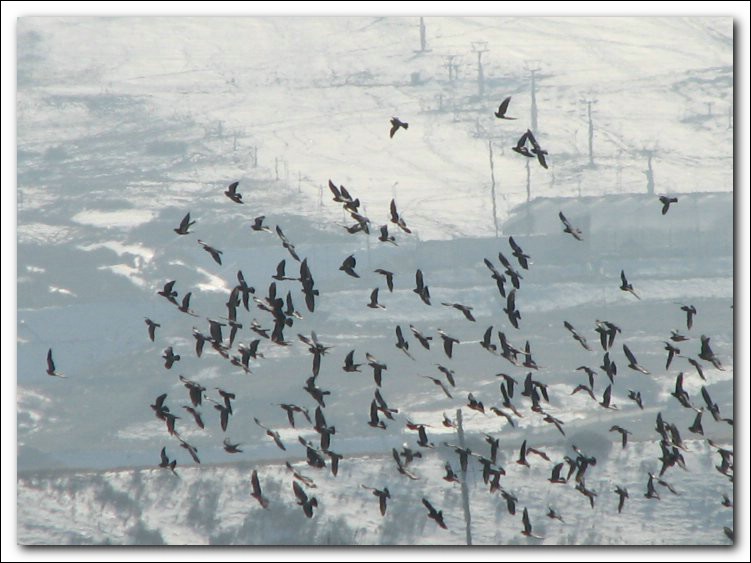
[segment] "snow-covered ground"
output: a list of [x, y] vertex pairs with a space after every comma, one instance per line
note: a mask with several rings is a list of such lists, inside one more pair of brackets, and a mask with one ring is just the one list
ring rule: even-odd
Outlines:
[[[440, 422], [462, 407], [468, 448], [487, 457], [483, 432], [500, 438], [501, 485], [519, 498], [519, 512], [512, 517], [499, 493], [489, 494], [476, 459], [471, 460], [467, 478], [474, 544], [724, 544], [723, 527], [733, 528], [733, 510], [720, 505], [723, 493], [733, 499], [733, 484], [716, 470], [720, 457], [704, 438], [688, 431], [695, 414], [670, 395], [680, 371], [693, 405], [701, 407], [704, 384], [724, 417], [733, 417], [733, 279], [732, 22], [731, 18], [425, 18], [428, 52], [419, 52], [418, 18], [26, 18], [18, 22], [18, 541], [24, 544], [91, 543], [281, 543], [432, 544], [465, 542], [460, 486], [442, 480], [445, 459], [458, 471], [458, 456], [441, 444], [459, 439]], [[221, 318], [238, 269], [263, 297], [279, 260], [296, 277], [298, 266], [273, 234], [249, 230], [257, 215], [282, 228], [309, 264], [320, 293], [314, 314], [305, 311], [298, 281], [276, 282], [284, 295], [289, 289], [304, 318], [286, 330], [288, 348], [263, 341], [249, 376], [209, 349], [196, 358], [192, 327], [208, 333], [206, 317]], [[500, 406], [499, 371], [522, 381], [528, 371], [487, 352], [477, 344], [491, 324], [519, 348], [528, 340], [551, 398], [544, 410], [564, 422], [565, 437], [529, 409], [529, 399], [515, 395], [514, 403], [524, 415], [512, 429], [503, 419], [466, 408], [468, 392], [489, 406]], [[290, 428], [280, 402], [316, 406], [303, 389], [312, 359], [296, 335], [313, 331], [332, 349], [324, 356], [317, 384], [330, 391], [325, 418], [338, 429], [330, 449], [344, 455], [338, 477], [306, 465], [297, 435], [318, 442], [311, 428]], [[572, 484], [548, 484], [552, 464], [532, 455], [530, 469], [514, 463], [524, 438], [556, 462], [573, 454], [572, 443], [598, 458], [585, 484], [598, 493], [594, 510]], [[350, 190], [376, 226], [387, 222], [392, 197], [414, 234], [406, 235], [389, 222], [399, 247], [342, 229], [352, 221], [330, 197], [328, 178]], [[521, 329], [513, 329], [483, 258], [511, 257], [509, 234], [533, 257], [517, 295]], [[243, 446], [235, 457], [224, 453], [218, 412], [203, 404], [206, 430], [199, 430], [181, 407], [189, 398], [177, 374], [202, 383], [214, 399], [219, 386], [238, 395], [226, 435]], [[661, 501], [644, 498], [648, 471], [660, 471], [656, 414], [681, 429], [687, 470], [671, 467], [664, 476], [680, 494], [660, 489]], [[594, 320], [611, 320], [622, 329], [610, 354], [618, 365], [611, 412], [572, 388], [586, 380], [578, 365], [595, 368], [598, 401], [607, 384]], [[374, 387], [371, 367], [350, 375], [340, 368], [352, 348], [359, 363], [368, 351], [388, 364], [381, 393], [399, 412], [383, 431], [367, 426]], [[405, 429], [406, 418], [424, 424], [436, 446], [413, 465], [418, 481], [397, 474], [390, 448], [416, 444], [416, 433]], [[316, 480], [319, 507], [310, 521], [295, 504], [285, 459]], [[531, 203], [527, 204], [527, 160], [509, 149], [536, 117], [536, 137], [548, 152], [548, 171], [530, 161]], [[203, 464], [195, 465], [148, 406], [165, 391], [181, 436], [198, 448]], [[172, 278], [181, 297], [190, 290], [197, 317], [186, 316], [155, 293]], [[700, 354], [700, 335], [708, 335], [724, 371], [704, 362], [704, 382], [686, 359]], [[704, 413], [704, 437], [732, 450], [733, 427]], [[252, 340], [251, 319], [271, 329], [270, 316], [250, 305], [233, 349]], [[664, 344], [673, 329], [690, 337], [668, 371]], [[441, 377], [436, 362], [456, 370], [451, 400], [424, 376]], [[249, 495], [250, 470], [257, 468], [271, 508], [264, 512]], [[388, 486], [393, 498], [383, 519], [376, 499], [359, 485]], [[416, 268], [423, 270], [434, 304], [428, 308], [413, 292]], [[446, 513], [447, 532], [427, 519], [422, 496]], [[584, 243], [562, 233], [559, 210], [584, 231]], [[439, 327], [461, 341], [450, 360], [440, 348]], [[476, 42], [488, 42], [483, 59], [484, 93], [478, 96]], [[279, 431], [289, 450], [281, 453], [252, 418]], [[178, 463], [178, 476], [156, 468], [162, 446]], [[621, 347], [625, 342], [651, 374], [629, 370]], [[589, 164], [586, 99], [592, 102], [594, 165]], [[521, 509], [526, 506], [539, 541], [522, 537]], [[562, 326], [565, 319], [587, 338], [593, 351], [582, 349]], [[361, 279], [349, 278], [337, 268], [353, 252]], [[508, 94], [513, 121], [498, 121], [492, 113]], [[224, 251], [221, 267], [195, 242], [199, 238]], [[679, 201], [662, 217], [656, 194], [677, 194]], [[189, 210], [196, 223], [184, 238], [172, 232]], [[245, 204], [233, 204], [222, 192], [237, 179]], [[168, 372], [160, 356], [168, 345], [183, 358]], [[397, 323], [410, 343], [411, 359], [395, 348]], [[435, 339], [425, 351], [409, 331], [410, 323]], [[47, 349], [67, 380], [44, 374]], [[614, 486], [627, 486], [631, 496], [620, 516]], [[686, 329], [681, 303], [696, 305], [694, 328]], [[642, 300], [618, 289], [623, 268]], [[443, 301], [473, 305], [476, 324]], [[144, 316], [161, 324], [154, 343], [148, 341]], [[634, 433], [623, 451], [612, 423]], [[388, 138], [392, 115], [411, 124]], [[385, 311], [365, 307], [376, 286]], [[376, 267], [396, 272], [392, 294]], [[644, 411], [626, 397], [629, 388], [642, 391]], [[456, 54], [456, 79], [450, 81], [445, 57]], [[492, 202], [489, 144], [493, 155], [496, 201]], [[546, 518], [548, 504], [562, 514], [565, 523]], [[646, 193], [650, 154], [655, 194]], [[535, 113], [530, 94], [530, 68], [535, 70]]]

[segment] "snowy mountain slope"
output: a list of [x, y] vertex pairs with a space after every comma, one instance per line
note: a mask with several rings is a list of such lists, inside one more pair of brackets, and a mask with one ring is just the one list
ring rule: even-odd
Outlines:
[[[416, 21], [410, 18], [254, 19], [21, 19], [19, 22], [18, 137], [18, 388], [19, 509], [20, 542], [429, 543], [462, 542], [458, 491], [440, 481], [441, 460], [423, 459], [425, 479], [393, 502], [399, 516], [380, 525], [371, 497], [357, 482], [388, 471], [396, 480], [388, 450], [416, 437], [402, 430], [405, 417], [433, 424], [428, 433], [440, 435], [442, 412], [453, 413], [471, 392], [488, 406], [500, 404], [497, 373], [527, 374], [477, 345], [487, 326], [504, 331], [516, 347], [529, 340], [552, 396], [548, 411], [565, 422], [566, 438], [531, 413], [513, 427], [464, 408], [468, 433], [498, 432], [507, 458], [527, 435], [560, 459], [582, 431], [594, 431], [604, 450], [590, 485], [604, 492], [621, 479], [643, 495], [646, 471], [657, 469], [654, 420], [657, 413], [687, 429], [693, 418], [670, 394], [678, 371], [686, 372], [685, 387], [697, 405], [704, 384], [726, 417], [733, 413], [732, 150], [725, 114], [733, 90], [730, 19], [427, 19], [430, 53], [415, 54]], [[304, 455], [297, 434], [316, 439], [312, 429], [292, 430], [277, 403], [289, 401], [315, 407], [303, 388], [312, 360], [295, 335], [313, 330], [333, 349], [324, 357], [318, 384], [333, 392], [325, 416], [340, 429], [331, 447], [346, 456], [347, 486], [323, 478], [320, 519], [305, 523], [275, 465], [262, 469], [287, 495], [281, 518], [297, 518], [300, 532], [278, 532], [277, 515], [261, 524], [248, 516], [246, 467], [279, 459], [279, 451], [252, 418], [279, 430], [294, 460]], [[226, 316], [225, 302], [239, 268], [262, 297], [281, 258], [293, 276], [298, 267], [272, 234], [251, 232], [250, 219], [264, 213], [271, 228], [278, 223], [308, 261], [321, 293], [315, 315], [305, 312], [298, 282], [277, 282], [284, 295], [288, 289], [304, 316], [284, 333], [294, 344], [282, 348], [263, 341], [249, 376], [209, 350], [197, 359], [191, 329], [208, 330], [206, 317]], [[657, 505], [641, 499], [632, 517], [600, 519], [585, 510], [573, 530], [544, 525], [546, 543], [630, 543], [621, 534], [660, 514], [670, 519], [671, 535], [642, 530], [632, 543], [722, 543], [733, 514], [716, 503], [733, 488], [713, 467], [716, 458], [702, 441], [690, 442], [687, 471], [669, 475], [686, 494]], [[613, 320], [623, 329], [612, 355], [618, 364], [613, 414], [569, 390], [586, 378], [574, 369], [583, 363], [597, 369], [603, 352], [581, 350], [561, 325], [567, 319], [596, 346], [595, 319]], [[392, 196], [415, 234], [397, 234], [398, 248], [342, 229], [352, 221], [329, 199], [328, 178], [351, 189], [375, 224], [386, 222]], [[205, 432], [180, 407], [189, 400], [178, 373], [205, 384], [212, 399], [217, 385], [239, 396], [226, 435], [244, 444], [238, 467], [227, 465], [216, 411], [204, 403]], [[516, 301], [523, 315], [520, 332], [512, 329], [483, 259], [509, 253], [509, 233], [533, 256]], [[354, 347], [358, 363], [368, 351], [388, 364], [381, 393], [401, 414], [386, 432], [366, 426], [374, 385], [370, 367], [355, 375], [341, 372], [344, 355]], [[530, 167], [533, 202], [526, 208], [526, 161], [508, 149], [530, 122], [529, 68], [537, 65], [538, 138], [549, 151], [550, 170]], [[683, 357], [665, 371], [663, 343], [674, 328], [689, 335], [683, 354], [698, 356], [700, 334], [709, 335], [726, 371], [705, 368], [706, 384]], [[478, 544], [522, 540], [520, 519], [505, 520], [500, 499], [479, 490], [474, 472], [472, 502], [499, 518], [477, 529]], [[207, 468], [195, 468], [148, 406], [165, 391], [182, 437], [197, 446]], [[527, 495], [535, 528], [544, 517], [548, 464], [530, 479], [509, 470], [508, 486]], [[646, 149], [654, 149], [655, 191], [677, 193], [681, 201], [663, 218], [655, 195], [645, 195]], [[452, 507], [449, 540], [424, 517], [420, 494]], [[184, 315], [154, 293], [173, 278], [180, 296], [191, 290], [197, 318]], [[489, 194], [488, 137], [493, 147], [502, 238], [495, 239]], [[470, 43], [487, 40], [485, 96], [478, 98]], [[589, 167], [582, 97], [595, 98], [595, 167]], [[549, 493], [566, 519], [587, 503], [571, 486]], [[457, 386], [450, 400], [422, 375], [438, 376], [437, 362], [456, 370]], [[616, 437], [601, 428], [615, 420], [632, 430], [635, 447], [615, 456]], [[179, 462], [181, 480], [151, 470], [163, 445]], [[247, 344], [255, 336], [248, 328], [252, 319], [271, 329], [268, 316], [251, 306], [236, 341]], [[435, 304], [427, 308], [412, 291], [415, 269], [422, 268]], [[728, 446], [733, 428], [706, 415], [706, 435]], [[560, 232], [559, 208], [586, 231], [583, 245]], [[50, 346], [68, 381], [44, 376], [44, 356]], [[516, 122], [498, 123], [491, 113], [509, 93]], [[627, 342], [651, 376], [627, 370], [621, 344]], [[451, 361], [441, 352], [438, 327], [461, 340]], [[239, 180], [246, 205], [235, 205], [221, 193], [231, 180]], [[617, 289], [622, 267], [644, 299], [637, 301]], [[415, 361], [394, 348], [396, 323], [406, 332]], [[448, 82], [444, 54], [463, 53], [456, 81]], [[362, 278], [354, 281], [336, 269], [353, 252]], [[410, 323], [434, 337], [432, 351], [423, 350], [409, 332]], [[171, 232], [188, 210], [197, 222], [188, 238]], [[691, 301], [700, 311], [690, 332], [677, 303]], [[195, 242], [199, 237], [224, 251], [220, 267]], [[167, 372], [159, 355], [169, 345], [183, 358]], [[388, 140], [388, 119], [396, 114], [411, 124]], [[474, 305], [475, 324], [441, 301]], [[384, 311], [365, 308], [371, 289], [379, 285]], [[386, 291], [378, 266], [396, 271], [394, 294]], [[634, 387], [645, 395], [643, 414], [625, 396]], [[160, 322], [155, 343], [147, 341], [145, 316]], [[234, 500], [221, 471], [228, 471], [242, 498]], [[108, 505], [107, 519], [93, 521], [90, 510]], [[203, 520], [206, 502], [224, 517]], [[52, 506], [35, 501], [42, 492], [51, 494]], [[54, 471], [46, 477], [24, 472], [44, 468]]]

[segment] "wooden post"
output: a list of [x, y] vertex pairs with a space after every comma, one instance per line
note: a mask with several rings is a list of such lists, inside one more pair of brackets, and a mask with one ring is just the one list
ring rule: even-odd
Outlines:
[[[466, 545], [472, 545], [471, 528], [471, 514], [469, 500], [469, 495], [467, 481], [467, 475], [466, 471], [462, 470], [461, 485], [461, 491], [466, 527]], [[457, 409], [456, 413], [457, 433], [460, 448], [464, 449], [466, 447], [464, 438], [462, 413], [461, 409]]]

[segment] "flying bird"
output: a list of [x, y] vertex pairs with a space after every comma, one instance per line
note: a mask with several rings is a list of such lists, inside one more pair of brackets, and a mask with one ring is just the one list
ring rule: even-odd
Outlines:
[[221, 258], [222, 251], [218, 250], [199, 239], [197, 242], [211, 255], [213, 259], [217, 264], [222, 265]]
[[264, 231], [270, 233], [272, 232], [270, 228], [262, 224], [265, 219], [265, 215], [255, 217], [254, 222], [251, 226], [252, 230], [257, 232]]
[[442, 511], [437, 511], [427, 499], [422, 498], [422, 502], [428, 511], [428, 518], [433, 519], [443, 530], [448, 528], [444, 522], [443, 515]]
[[171, 461], [169, 459], [166, 453], [166, 447], [163, 447], [160, 453], [161, 460], [159, 466], [161, 468], [169, 468], [175, 474], [176, 459]]
[[628, 367], [632, 369], [640, 372], [644, 374], [649, 374], [650, 372], [638, 364], [637, 360], [626, 344], [623, 344], [623, 350], [629, 362]]
[[462, 312], [466, 318], [470, 321], [475, 322], [475, 319], [471, 312], [473, 309], [473, 307], [468, 306], [458, 303], [454, 303], [442, 302], [442, 305], [454, 308]]
[[251, 497], [255, 498], [265, 510], [268, 508], [269, 502], [267, 498], [263, 496], [260, 485], [257, 473], [257, 470], [253, 469], [251, 476], [251, 484], [252, 488]]
[[313, 508], [318, 506], [318, 500], [314, 497], [309, 498], [297, 481], [293, 481], [293, 490], [297, 500], [297, 504], [301, 506], [306, 517], [312, 518], [313, 514]]
[[513, 236], [509, 237], [509, 243], [513, 250], [512, 255], [516, 257], [520, 265], [523, 269], [528, 270], [529, 260], [530, 256], [523, 252], [520, 246], [514, 241]]
[[361, 485], [364, 489], [372, 491], [370, 492], [379, 499], [379, 507], [381, 515], [384, 517], [387, 509], [387, 499], [391, 498], [390, 493], [388, 487], [384, 487], [382, 490], [364, 485]]
[[410, 329], [414, 335], [424, 348], [428, 350], [430, 349], [430, 341], [434, 337], [423, 335], [415, 326], [410, 324]]
[[407, 234], [411, 234], [412, 232], [407, 226], [405, 221], [399, 214], [396, 207], [395, 199], [392, 199], [390, 205], [391, 222], [395, 224]]
[[174, 284], [176, 283], [175, 279], [164, 284], [163, 289], [157, 292], [160, 295], [164, 297], [168, 300], [175, 305], [177, 305], [176, 296], [177, 298], [178, 293], [173, 290]]
[[182, 220], [178, 228], [172, 229], [179, 235], [184, 235], [189, 234], [189, 227], [196, 223], [194, 221], [190, 221], [190, 213], [187, 213]]
[[522, 534], [525, 536], [537, 539], [544, 539], [542, 536], [536, 535], [532, 533], [532, 527], [530, 522], [527, 508], [525, 507], [523, 511], [522, 522], [523, 520], [523, 527]]
[[545, 157], [548, 154], [547, 151], [543, 150], [536, 140], [532, 132], [528, 128], [527, 133], [527, 138], [532, 145], [531, 153], [537, 156], [539, 164], [546, 169], [548, 168]]
[[687, 330], [691, 330], [693, 323], [693, 316], [697, 314], [696, 308], [692, 305], [682, 305], [681, 308], [682, 311], [686, 312], [687, 316]]
[[165, 361], [165, 369], [171, 369], [172, 365], [177, 361], [181, 359], [180, 355], [175, 355], [173, 352], [173, 348], [170, 346], [165, 349], [163, 353], [162, 357]]
[[46, 373], [51, 376], [55, 376], [63, 378], [66, 378], [63, 373], [57, 372], [55, 366], [52, 356], [52, 349], [50, 348], [47, 354], [47, 368]]
[[632, 293], [637, 299], [641, 299], [635, 291], [632, 284], [628, 283], [627, 279], [623, 270], [621, 270], [620, 276], [622, 281], [620, 288], [622, 291], [626, 291]]
[[370, 297], [370, 301], [367, 306], [370, 308], [379, 309], [386, 309], [384, 305], [378, 303], [378, 295], [379, 289], [375, 288], [371, 293]]
[[663, 195], [659, 196], [659, 200], [662, 204], [662, 215], [667, 214], [671, 204], [679, 202], [677, 197], [670, 197]]
[[228, 453], [240, 453], [244, 450], [239, 449], [240, 443], [231, 443], [228, 437], [226, 437], [223, 442], [224, 448]]
[[228, 198], [237, 203], [241, 204], [243, 203], [242, 199], [242, 195], [236, 191], [239, 184], [237, 181], [230, 184], [227, 189], [223, 192]]
[[529, 136], [529, 129], [519, 139], [516, 145], [511, 149], [524, 156], [529, 158], [533, 158], [534, 156], [529, 150], [526, 146], [527, 141]]
[[390, 292], [393, 292], [393, 281], [394, 273], [383, 269], [377, 269], [373, 271], [386, 277], [387, 286]]
[[390, 138], [392, 138], [399, 128], [404, 128], [406, 131], [408, 128], [408, 123], [402, 121], [397, 117], [392, 117], [390, 121], [391, 125], [390, 134]]
[[623, 508], [626, 498], [630, 498], [627, 490], [625, 487], [617, 486], [614, 492], [619, 495], [618, 513], [620, 514]]
[[267, 436], [271, 437], [275, 443], [281, 450], [286, 451], [286, 447], [281, 440], [280, 434], [276, 431], [272, 430], [261, 423], [258, 418], [254, 417], [254, 422], [260, 427], [266, 431]]
[[354, 255], [349, 255], [343, 262], [339, 269], [340, 270], [353, 277], [357, 278], [361, 277], [354, 270], [356, 264], [356, 260]]
[[511, 98], [510, 96], [504, 99], [499, 106], [498, 110], [494, 114], [496, 118], [501, 119], [512, 120], [517, 119], [513, 117], [508, 117], [505, 115], [507, 111]]
[[393, 235], [389, 235], [388, 230], [388, 226], [383, 224], [380, 228], [380, 234], [378, 238], [380, 242], [388, 242], [398, 247], [395, 237]]
[[621, 442], [622, 440], [622, 448], [626, 448], [628, 439], [628, 435], [632, 433], [618, 425], [614, 425], [610, 428], [610, 432], [616, 431], [620, 433], [622, 437]]
[[572, 227], [572, 226], [562, 212], [559, 212], [559, 219], [563, 222], [564, 226], [563, 232], [570, 234], [577, 240], [582, 241], [583, 239], [581, 230], [577, 228]]

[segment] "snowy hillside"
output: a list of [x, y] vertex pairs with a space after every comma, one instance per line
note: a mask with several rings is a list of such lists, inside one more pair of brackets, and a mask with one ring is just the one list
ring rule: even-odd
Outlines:
[[[465, 543], [460, 485], [442, 480], [447, 459], [458, 473], [455, 431], [440, 422], [462, 408], [467, 445], [476, 455], [489, 456], [484, 432], [499, 438], [503, 488], [517, 495], [520, 511], [511, 517], [499, 492], [488, 493], [477, 458], [471, 458], [467, 477], [474, 544], [535, 543], [521, 534], [523, 506], [545, 544], [724, 544], [723, 527], [733, 528], [733, 510], [721, 504], [723, 494], [733, 498], [733, 483], [718, 471], [718, 448], [732, 448], [733, 364], [732, 21], [728, 18], [425, 18], [427, 50], [420, 51], [418, 18], [24, 18], [18, 22], [18, 374], [18, 541], [23, 544], [90, 543], [372, 544]], [[308, 264], [320, 294], [311, 314], [297, 280], [276, 280], [278, 296], [290, 295], [302, 317], [285, 329], [286, 347], [263, 338], [248, 374], [207, 346], [197, 358], [193, 329], [209, 334], [208, 318], [222, 320], [239, 269], [262, 300], [282, 259], [289, 277], [300, 277], [300, 267], [274, 233], [251, 231], [252, 218], [263, 215], [272, 232], [278, 224]], [[315, 384], [331, 392], [323, 412], [336, 430], [330, 449], [344, 456], [338, 476], [308, 466], [298, 436], [317, 444], [320, 436], [307, 423], [292, 429], [279, 403], [317, 407], [303, 387], [311, 372], [311, 354], [297, 336], [315, 331], [328, 350]], [[501, 371], [522, 382], [530, 371], [550, 395], [543, 412], [563, 422], [561, 433], [517, 391], [512, 400], [522, 415], [511, 424], [488, 409], [501, 406]], [[657, 414], [680, 429], [686, 468], [670, 467], [664, 476], [680, 494], [660, 488], [661, 500], [646, 499], [648, 473], [661, 471]], [[573, 444], [598, 460], [587, 472], [586, 487], [598, 492], [594, 509], [574, 486], [548, 483], [553, 465], [574, 454]], [[237, 395], [226, 433], [208, 399], [200, 409], [207, 427], [199, 429], [186, 409], [190, 399], [179, 375], [202, 384], [207, 397], [220, 401], [217, 386]], [[501, 251], [523, 276], [515, 300], [522, 317], [515, 330], [484, 258], [501, 270]], [[490, 325], [521, 350], [528, 341], [539, 369], [513, 364], [479, 345]], [[619, 368], [611, 386], [615, 411], [599, 405], [608, 384], [595, 321], [613, 321], [621, 330], [608, 354]], [[383, 430], [367, 425], [376, 385], [366, 352], [388, 365], [379, 393], [398, 412]], [[285, 460], [315, 479], [319, 507], [310, 521], [296, 504]], [[370, 235], [344, 231], [355, 222], [330, 195], [328, 179], [350, 190], [372, 222]], [[198, 448], [202, 464], [197, 466], [149, 406], [164, 392], [181, 438]], [[252, 320], [271, 331], [273, 320], [251, 300], [229, 354], [260, 336], [250, 330]], [[535, 137], [548, 152], [548, 170], [510, 149], [536, 120]], [[390, 449], [406, 443], [425, 455], [414, 463], [415, 481], [398, 474]], [[688, 431], [697, 413], [672, 395], [679, 372], [692, 406], [703, 409], [704, 436]], [[192, 291], [190, 317], [156, 294], [171, 279], [180, 297]], [[256, 467], [271, 505], [267, 513], [250, 496], [250, 472]], [[702, 334], [708, 336], [722, 369], [703, 358], [703, 381], [692, 363], [700, 355]], [[393, 497], [385, 518], [364, 485], [389, 488]], [[456, 372], [450, 399], [427, 377], [442, 378], [438, 363]], [[436, 448], [420, 448], [406, 420], [424, 424]], [[514, 463], [524, 439], [552, 461], [530, 455], [530, 468]], [[447, 532], [427, 518], [422, 496], [446, 513]], [[594, 400], [573, 388], [588, 381], [579, 365], [595, 369]], [[509, 235], [532, 257], [527, 271], [512, 256]], [[418, 268], [430, 289], [431, 307], [413, 292]], [[177, 463], [177, 476], [157, 467], [162, 446]], [[45, 375], [45, 357], [49, 348], [66, 380]], [[443, 352], [438, 328], [459, 340], [451, 359]], [[388, 221], [393, 197], [412, 234]], [[278, 431], [288, 450], [281, 452], [253, 418]], [[564, 233], [559, 211], [583, 231], [583, 242]], [[348, 255], [356, 256], [358, 280], [338, 270]], [[342, 372], [345, 356], [353, 348], [362, 372]], [[222, 192], [235, 180], [245, 203], [237, 206]], [[173, 232], [188, 211], [196, 222], [185, 237]], [[622, 515], [617, 514], [616, 484], [631, 492]], [[650, 374], [628, 369], [624, 343]], [[484, 42], [482, 94], [477, 79], [477, 42]], [[161, 356], [169, 345], [182, 358], [168, 371]], [[197, 243], [198, 238], [223, 251], [221, 266]], [[679, 197], [664, 216], [657, 195], [666, 193]], [[512, 122], [492, 115], [507, 95]], [[581, 347], [562, 324], [568, 320], [592, 348]], [[409, 356], [395, 347], [397, 324], [409, 343]], [[470, 305], [476, 323], [442, 302]], [[410, 325], [434, 339], [427, 351], [413, 335]], [[624, 269], [640, 298], [619, 289]], [[223, 451], [224, 437], [243, 445], [234, 457]], [[392, 115], [410, 123], [389, 139]], [[591, 101], [593, 154], [589, 159], [587, 101]], [[666, 340], [682, 350], [667, 369]], [[469, 393], [485, 404], [486, 414], [467, 408]], [[715, 421], [702, 394], [703, 387], [720, 411]], [[614, 423], [632, 432], [623, 450]], [[399, 246], [377, 240], [382, 223]], [[377, 267], [395, 272], [391, 293]], [[627, 397], [629, 389], [642, 392], [644, 410]], [[548, 504], [561, 513], [566, 524], [546, 518]], [[366, 307], [376, 286], [383, 309]], [[145, 316], [161, 325], [149, 341]], [[689, 330], [683, 304], [697, 307]], [[668, 340], [675, 329], [688, 340]]]

